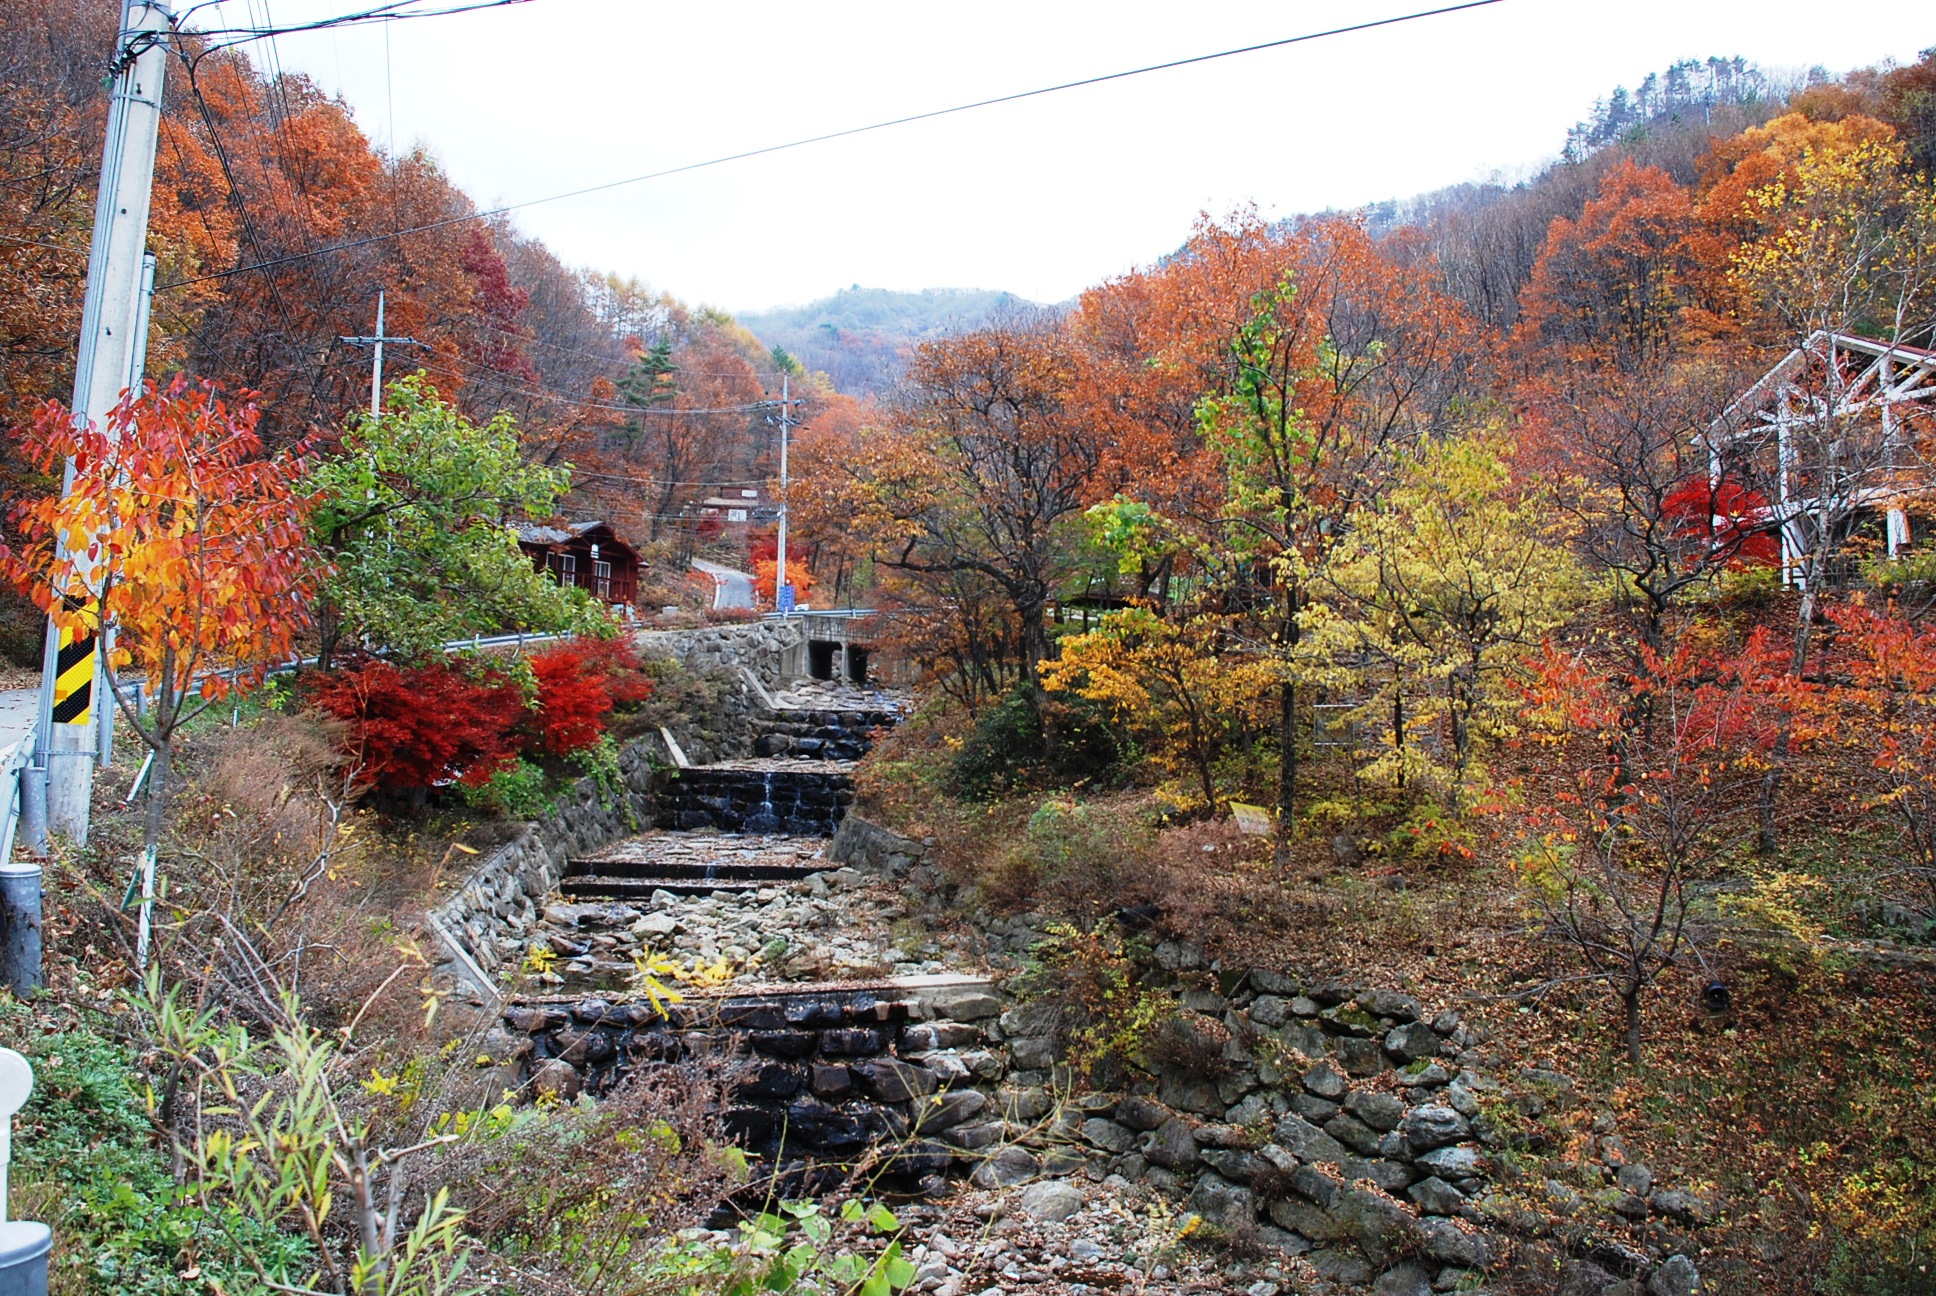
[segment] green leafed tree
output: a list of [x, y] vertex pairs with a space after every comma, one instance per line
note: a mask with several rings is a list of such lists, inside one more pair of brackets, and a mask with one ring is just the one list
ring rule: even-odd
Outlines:
[[319, 500], [311, 520], [315, 542], [335, 564], [320, 603], [321, 660], [325, 667], [352, 645], [405, 658], [424, 655], [446, 641], [474, 634], [514, 631], [603, 633], [610, 625], [606, 615], [584, 590], [559, 586], [519, 549], [511, 520], [551, 516], [569, 487], [569, 469], [528, 465], [520, 458], [518, 428], [506, 413], [479, 427], [465, 418], [419, 374], [390, 384], [382, 417], [362, 417], [344, 434], [339, 451], [315, 469], [306, 488]]

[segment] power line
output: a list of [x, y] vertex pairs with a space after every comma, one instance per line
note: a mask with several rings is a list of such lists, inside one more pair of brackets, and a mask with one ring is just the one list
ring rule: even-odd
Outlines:
[[[168, 290], [251, 272], [264, 271], [329, 253], [346, 251], [471, 220], [488, 220], [530, 207], [551, 203], [899, 126], [1162, 71], [1489, 6], [1503, 0], [1468, 0], [1462, 3], [1324, 30], [1003, 95], [757, 148], [407, 228], [332, 245], [309, 253], [297, 254], [195, 277], [176, 280], [157, 290]], [[523, 0], [493, 0], [440, 12], [458, 12]]]

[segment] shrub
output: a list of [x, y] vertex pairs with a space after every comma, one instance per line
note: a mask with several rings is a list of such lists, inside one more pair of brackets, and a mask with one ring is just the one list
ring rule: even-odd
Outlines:
[[0, 1039], [37, 1060], [35, 1092], [22, 1110], [12, 1166], [12, 1209], [15, 1217], [43, 1220], [55, 1230], [48, 1289], [55, 1296], [111, 1291], [136, 1296], [189, 1296], [193, 1292], [255, 1290], [253, 1256], [269, 1268], [300, 1272], [311, 1252], [306, 1244], [234, 1209], [206, 1201], [174, 1182], [167, 1157], [155, 1148], [152, 1127], [138, 1096], [144, 1085], [128, 1048], [110, 1037], [123, 1023], [89, 1015], [52, 1030], [37, 1028], [27, 1007], [9, 1002], [0, 1007]]
[[521, 758], [514, 758], [511, 762], [498, 768], [485, 783], [474, 785], [460, 785], [460, 792], [466, 803], [510, 819], [529, 820], [541, 818], [551, 810], [551, 801], [545, 792], [546, 776], [542, 769]]
[[1045, 801], [1030, 817], [1021, 841], [1002, 859], [985, 882], [995, 900], [1018, 905], [1039, 895], [1051, 900], [1055, 909], [1088, 920], [1123, 905], [1127, 886], [1146, 860], [1148, 828], [1136, 810], [1117, 804], [1082, 802], [1062, 796]]
[[654, 683], [632, 645], [618, 640], [579, 639], [533, 656], [529, 662], [537, 683], [537, 714], [527, 723], [526, 755], [567, 756], [599, 745], [609, 717], [618, 709], [633, 710], [653, 695]]
[[501, 671], [485, 670], [475, 678], [442, 661], [404, 669], [385, 661], [370, 661], [356, 668], [333, 673], [317, 686], [313, 699], [318, 709], [346, 723], [345, 751], [358, 766], [357, 782], [393, 793], [414, 793], [419, 802], [427, 788], [454, 783], [476, 786], [485, 783], [517, 753], [514, 730], [524, 717], [523, 696], [515, 681]]
[[1031, 784], [1103, 780], [1115, 770], [1124, 755], [1114, 733], [1101, 718], [1097, 705], [1079, 698], [1046, 703], [1038, 707], [1025, 688], [1019, 688], [981, 712], [972, 731], [965, 737], [949, 772], [947, 791], [969, 800], [989, 800]]

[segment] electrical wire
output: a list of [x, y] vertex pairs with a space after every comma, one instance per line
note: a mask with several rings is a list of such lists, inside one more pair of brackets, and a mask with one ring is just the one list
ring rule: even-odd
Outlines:
[[[156, 289], [165, 291], [237, 275], [268, 270], [321, 255], [350, 250], [472, 220], [488, 220], [531, 207], [581, 197], [739, 161], [928, 120], [1153, 73], [1490, 6], [1503, 0], [1467, 0], [1461, 3], [1294, 36], [1026, 90], [761, 147], [411, 227], [344, 242], [316, 250], [171, 282]], [[459, 12], [526, 0], [492, 0], [439, 12]]]

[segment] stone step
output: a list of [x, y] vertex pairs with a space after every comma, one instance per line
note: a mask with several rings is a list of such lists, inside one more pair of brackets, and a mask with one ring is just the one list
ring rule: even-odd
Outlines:
[[771, 882], [740, 880], [710, 880], [687, 878], [647, 877], [615, 877], [604, 875], [585, 875], [565, 878], [560, 883], [560, 893], [571, 899], [647, 900], [656, 892], [663, 891], [678, 896], [706, 896], [718, 892], [741, 893], [755, 891]]
[[659, 857], [638, 859], [614, 858], [569, 860], [563, 876], [568, 880], [594, 876], [606, 879], [630, 879], [653, 878], [713, 882], [801, 881], [814, 872], [824, 871], [830, 866], [824, 862], [808, 864], [748, 863], [731, 860], [687, 860]]

